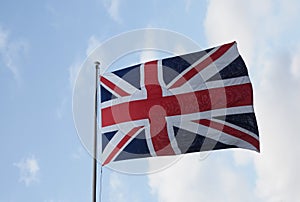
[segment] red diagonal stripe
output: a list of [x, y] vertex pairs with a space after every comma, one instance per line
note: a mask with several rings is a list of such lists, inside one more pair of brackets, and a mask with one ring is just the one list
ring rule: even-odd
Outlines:
[[194, 121], [195, 122], [203, 125], [223, 132], [234, 137], [241, 139], [247, 142], [252, 145], [259, 151], [259, 141], [255, 138], [246, 133], [243, 132], [234, 128], [220, 123], [205, 119], [203, 119]]
[[143, 127], [144, 126], [139, 126], [141, 127], [136, 127], [129, 131], [129, 133], [124, 136], [113, 150], [109, 155], [105, 161], [104, 160], [103, 166], [107, 164], [112, 161], [112, 159], [116, 156], [119, 151], [131, 138], [137, 131]]
[[187, 72], [174, 83], [170, 88], [170, 89], [175, 88], [182, 86], [185, 82], [189, 80], [197, 74], [202, 70], [215, 61], [219, 58], [231, 48], [235, 43], [236, 42], [231, 42], [233, 43], [226, 44], [220, 47], [219, 48], [216, 52], [213, 53], [207, 58], [194, 67]]
[[104, 77], [101, 76], [100, 79], [100, 81], [108, 87], [113, 91], [115, 91], [118, 95], [123, 96], [127, 96], [131, 95], [129, 94], [122, 89], [117, 86], [113, 83]]

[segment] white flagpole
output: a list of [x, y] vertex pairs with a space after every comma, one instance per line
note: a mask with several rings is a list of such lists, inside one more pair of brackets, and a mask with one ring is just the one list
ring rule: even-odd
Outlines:
[[100, 66], [99, 68], [100, 62], [96, 61], [95, 64], [96, 69], [95, 92], [95, 99], [94, 124], [94, 151], [93, 158], [94, 156], [93, 163], [93, 176], [92, 195], [92, 202], [96, 202], [97, 200], [97, 145], [98, 119], [98, 102], [99, 94], [98, 96], [99, 86], [99, 76]]

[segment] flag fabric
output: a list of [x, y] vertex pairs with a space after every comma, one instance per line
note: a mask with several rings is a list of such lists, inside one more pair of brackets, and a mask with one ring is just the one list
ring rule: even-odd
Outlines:
[[196, 152], [232, 148], [240, 148], [259, 151], [259, 134], [253, 107], [253, 91], [246, 66], [238, 51], [236, 41], [213, 48], [184, 55], [147, 62], [100, 75], [100, 101], [99, 105], [101, 116], [101, 129], [102, 149], [101, 160], [103, 165], [116, 161], [131, 159], [182, 154]]

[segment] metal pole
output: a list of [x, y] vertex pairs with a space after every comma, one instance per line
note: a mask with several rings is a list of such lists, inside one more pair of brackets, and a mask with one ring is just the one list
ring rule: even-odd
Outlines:
[[95, 91], [95, 100], [94, 119], [94, 142], [93, 167], [93, 176], [92, 195], [92, 202], [96, 202], [97, 200], [97, 140], [98, 116], [98, 106], [97, 108], [98, 102], [98, 95], [99, 77], [99, 72], [100, 68], [99, 66], [100, 64], [97, 60], [95, 63], [96, 70]]

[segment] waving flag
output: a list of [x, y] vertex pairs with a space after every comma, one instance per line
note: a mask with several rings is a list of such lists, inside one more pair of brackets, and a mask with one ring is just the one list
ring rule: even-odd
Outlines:
[[259, 140], [257, 124], [253, 108], [253, 93], [246, 66], [237, 49], [237, 44], [233, 42], [228, 44], [198, 52], [147, 62], [104, 74], [100, 76], [101, 103], [99, 103], [101, 113], [102, 165], [115, 161], [138, 158], [172, 155], [178, 155], [186, 153], [232, 148], [241, 148], [259, 151]]

